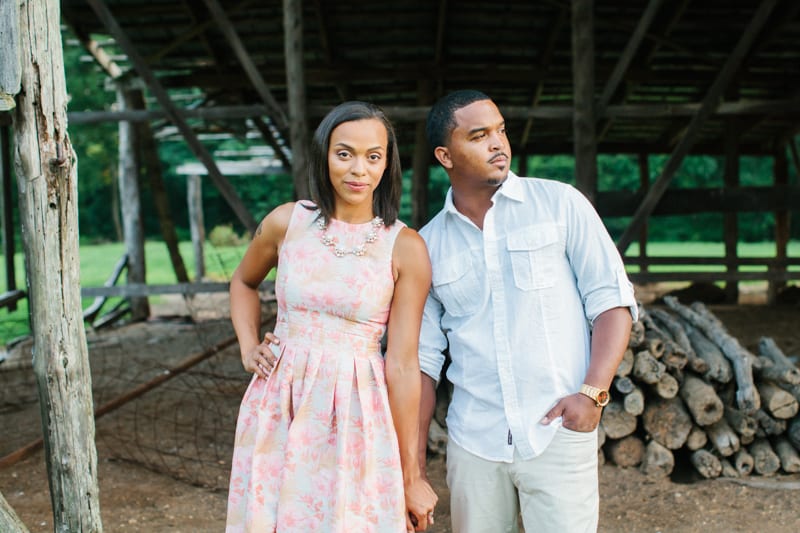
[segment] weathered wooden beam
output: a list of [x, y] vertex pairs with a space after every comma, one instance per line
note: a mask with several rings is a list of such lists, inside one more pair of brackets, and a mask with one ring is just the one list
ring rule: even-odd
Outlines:
[[720, 99], [727, 87], [730, 80], [739, 68], [744, 57], [750, 49], [753, 42], [763, 27], [778, 0], [764, 0], [759, 6], [751, 21], [703, 100], [700, 108], [692, 119], [678, 145], [668, 159], [660, 176], [653, 185], [617, 244], [619, 250], [623, 253], [633, 240], [642, 224], [650, 215], [665, 191], [704, 124], [718, 106]]
[[281, 162], [285, 169], [291, 169], [291, 162], [283, 148], [279, 143], [269, 126], [260, 116], [253, 116], [251, 119], [254, 125], [264, 139], [267, 144], [272, 148], [275, 155]]
[[288, 119], [283, 110], [275, 99], [237, 32], [226, 13], [217, 0], [204, 0], [204, 1], [217, 25], [225, 37], [246, 74], [250, 82], [269, 111], [269, 116], [280, 132], [286, 132], [288, 128]]
[[53, 517], [53, 531], [102, 531], [97, 471], [97, 459], [88, 350], [81, 313], [79, 252], [78, 248], [77, 163], [67, 130], [67, 98], [60, 24], [60, 3], [56, 0], [20, 2], [19, 42], [21, 63], [21, 88], [14, 113], [14, 141], [17, 154], [15, 172], [19, 194], [20, 219], [29, 281], [29, 302], [34, 349], [33, 370], [37, 383]]
[[[689, 117], [695, 115], [701, 104], [688, 103], [686, 104], [628, 104], [608, 106], [603, 113], [602, 118], [633, 118]], [[725, 102], [715, 110], [714, 116], [726, 116], [771, 114], [800, 115], [800, 98], [790, 100]], [[70, 124], [90, 124], [126, 120], [135, 122], [161, 120], [169, 117], [165, 111], [153, 109], [136, 111], [78, 111], [68, 113]], [[198, 118], [210, 120], [232, 120], [269, 115], [265, 105], [233, 105], [189, 109], [181, 108], [180, 113], [186, 118]], [[560, 121], [571, 120], [573, 113], [571, 106], [553, 105], [540, 105], [536, 107], [520, 106], [505, 106], [501, 102], [500, 106], [505, 119], [540, 119]], [[383, 105], [382, 109], [392, 116], [393, 122], [414, 122], [425, 119], [429, 108], [425, 106], [399, 106]], [[310, 105], [307, 109], [310, 117], [321, 117], [330, 110], [332, 106], [318, 105]], [[637, 151], [632, 147], [627, 151]]]
[[[326, 4], [319, 0], [313, 0], [314, 11], [318, 28], [317, 33], [324, 60], [326, 65], [332, 68], [334, 67], [334, 60], [333, 47], [330, 37], [329, 21], [333, 19], [327, 16], [326, 8]], [[344, 101], [349, 99], [348, 82], [344, 79], [340, 79], [335, 82], [335, 86], [340, 100]]]
[[0, 7], [0, 113], [15, 108], [14, 96], [19, 92], [21, 79], [20, 47], [19, 43], [20, 33], [19, 2], [1, 2]]
[[[726, 188], [734, 189], [740, 186], [740, 171], [738, 147], [739, 137], [738, 121], [733, 117], [726, 121], [727, 126], [724, 137], [725, 163], [723, 180]], [[725, 248], [725, 254], [728, 259], [727, 271], [737, 271], [735, 260], [738, 254], [738, 212], [729, 212], [724, 215], [723, 227]], [[734, 282], [730, 282], [725, 285], [726, 300], [730, 303], [737, 303], [739, 295], [738, 284]]]
[[[207, 293], [224, 292], [229, 291], [229, 282], [195, 282], [193, 283], [183, 283], [160, 285], [152, 285], [140, 284], [103, 287], [81, 287], [81, 296], [88, 298], [107, 296], [126, 297], [159, 295], [166, 294], [176, 294], [187, 295]], [[260, 291], [274, 291], [274, 283], [270, 281], [263, 281], [259, 288]]]
[[[552, 24], [540, 56], [539, 67], [543, 74], [539, 79], [534, 90], [530, 106], [533, 109], [539, 106], [539, 102], [541, 98], [547, 78], [544, 74], [549, 70], [556, 46], [557, 41], [566, 23], [569, 13], [567, 9], [559, 9], [554, 23]], [[526, 122], [520, 141], [520, 147], [524, 149], [528, 142], [533, 125], [533, 117], [529, 117]]]
[[86, 0], [133, 64], [135, 69], [148, 86], [151, 92], [165, 111], [170, 120], [178, 129], [186, 140], [187, 144], [198, 159], [205, 164], [209, 171], [209, 175], [220, 192], [244, 226], [251, 232], [255, 231], [256, 223], [252, 215], [247, 209], [238, 194], [227, 179], [220, 173], [212, 156], [198, 138], [153, 72], [108, 8], [102, 0]]
[[307, 198], [309, 194], [309, 187], [307, 171], [308, 157], [308, 113], [306, 97], [306, 88], [303, 52], [304, 48], [303, 33], [303, 11], [302, 0], [283, 0], [284, 47], [286, 70], [286, 84], [287, 90], [290, 127], [290, 143], [292, 150], [292, 174], [297, 198]]
[[8, 533], [28, 533], [29, 531], [22, 521], [18, 517], [13, 509], [0, 492], [0, 531]]
[[[419, 120], [415, 126], [414, 147], [412, 166], [411, 202], [412, 206], [412, 227], [419, 230], [428, 220], [428, 189], [431, 160], [431, 150], [428, 146], [425, 129], [426, 125], [425, 120]], [[419, 82], [418, 87], [418, 103], [422, 105], [430, 104], [433, 97], [432, 84], [428, 82]]]
[[595, 58], [594, 35], [594, 0], [571, 0], [573, 93], [573, 134], [576, 187], [594, 204], [597, 187], [597, 152], [595, 132], [594, 97], [595, 72], [594, 67]]
[[[673, 189], [666, 191], [651, 215], [666, 215], [689, 214], [708, 212], [728, 213], [773, 211], [782, 210], [797, 210], [800, 205], [800, 186], [777, 184], [771, 187], [702, 188], [688, 189]], [[597, 209], [602, 217], [631, 216], [646, 196], [643, 191], [620, 191], [600, 191], [597, 196]]]
[[205, 275], [204, 245], [205, 237], [204, 216], [202, 198], [202, 180], [200, 176], [195, 175], [187, 176], [187, 199], [190, 227], [190, 231], [195, 263], [195, 281], [202, 281]]
[[[122, 217], [123, 235], [127, 258], [127, 283], [146, 283], [146, 275], [143, 220], [141, 210], [139, 176], [141, 175], [140, 144], [136, 125], [122, 120], [118, 126], [118, 190]], [[122, 110], [136, 106], [136, 96], [131, 92], [138, 92], [138, 89], [132, 89], [124, 83], [117, 83], [117, 104]], [[130, 302], [133, 321], [138, 321], [148, 319], [150, 312], [147, 298], [132, 298]]]
[[623, 51], [617, 61], [599, 99], [596, 110], [598, 115], [601, 115], [606, 106], [610, 103], [611, 99], [616, 92], [625, 74], [641, 44], [645, 35], [661, 5], [662, 0], [649, 0], [648, 4], [645, 9], [636, 27], [632, 33]]
[[[788, 207], [783, 209], [776, 209], [774, 213], [775, 219], [774, 235], [775, 241], [775, 254], [777, 259], [782, 259], [788, 257], [788, 244], [791, 236], [790, 215]], [[773, 156], [774, 168], [773, 172], [774, 186], [777, 187], [786, 186], [788, 183], [788, 160], [785, 148], [781, 143]], [[778, 280], [770, 282], [767, 289], [767, 303], [774, 304], [777, 298], [779, 291], [785, 286], [785, 282]], [[800, 204], [794, 203], [795, 208]]]
[[[15, 237], [13, 211], [16, 202], [13, 201], [11, 167], [10, 127], [2, 125], [0, 129], [0, 185], [2, 185], [2, 192], [0, 196], [0, 211], [2, 211], [2, 246], [4, 259], [6, 291], [15, 291], [16, 287], [15, 244]], [[14, 311], [17, 307], [15, 301], [8, 304], [9, 311]]]

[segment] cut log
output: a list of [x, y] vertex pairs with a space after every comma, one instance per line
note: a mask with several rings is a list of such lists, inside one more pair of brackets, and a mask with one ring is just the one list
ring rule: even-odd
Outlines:
[[722, 466], [719, 459], [712, 453], [704, 449], [693, 451], [690, 458], [692, 464], [699, 473], [704, 477], [708, 479], [716, 478], [720, 476], [722, 472]]
[[641, 464], [644, 454], [644, 444], [641, 439], [634, 435], [630, 435], [622, 439], [606, 442], [605, 449], [606, 458], [610, 460], [616, 465], [624, 468], [636, 466]]
[[754, 464], [754, 471], [759, 474], [767, 476], [776, 473], [779, 469], [781, 465], [779, 456], [773, 450], [768, 440], [764, 438], [758, 438], [749, 446], [749, 453], [753, 456]]
[[701, 428], [699, 426], [693, 425], [691, 431], [687, 437], [685, 445], [689, 450], [694, 451], [699, 449], [705, 447], [708, 441], [708, 437], [705, 431]]
[[698, 357], [704, 360], [708, 366], [708, 370], [704, 375], [705, 379], [710, 379], [722, 383], [729, 383], [733, 378], [733, 369], [730, 363], [718, 347], [699, 330], [691, 326], [691, 329], [687, 330], [687, 334]]
[[649, 310], [640, 314], [639, 319], [645, 324], [645, 340], [659, 339], [663, 346], [663, 352], [659, 354], [653, 351], [653, 355], [660, 359], [669, 369], [681, 370], [686, 364], [688, 360], [687, 355], [681, 347], [675, 342], [670, 334], [659, 326], [650, 314]]
[[598, 441], [598, 448], [602, 448], [604, 444], [606, 441], [606, 436], [605, 431], [602, 425], [603, 424], [599, 424], [597, 429]]
[[743, 347], [736, 338], [730, 335], [719, 320], [710, 313], [701, 302], [695, 302], [691, 309], [681, 304], [673, 297], [665, 296], [664, 301], [667, 305], [682, 317], [700, 329], [710, 340], [714, 342], [733, 365], [737, 386], [736, 398], [738, 407], [747, 412], [752, 412], [760, 408], [760, 398], [753, 380], [753, 366], [757, 358]]
[[649, 384], [657, 384], [666, 369], [665, 365], [657, 360], [649, 350], [643, 350], [636, 353], [634, 359], [634, 365], [632, 374], [637, 381]]
[[651, 438], [669, 449], [675, 450], [683, 446], [692, 428], [691, 418], [682, 401], [678, 397], [667, 400], [661, 399], [650, 400], [645, 408], [642, 418], [643, 426]]
[[741, 437], [751, 437], [755, 435], [758, 429], [758, 420], [755, 418], [739, 410], [729, 406], [725, 406], [725, 411], [724, 413], [725, 419], [733, 430]]
[[800, 455], [796, 449], [792, 445], [786, 437], [777, 437], [774, 443], [774, 449], [780, 460], [781, 467], [785, 473], [795, 473], [800, 472]]
[[660, 444], [655, 440], [651, 440], [646, 446], [640, 469], [647, 477], [656, 478], [661, 478], [669, 476], [674, 468], [675, 460], [672, 451]]
[[679, 393], [680, 385], [677, 380], [672, 374], [666, 372], [661, 375], [661, 377], [658, 382], [652, 386], [653, 389], [659, 397], [666, 399], [674, 398]]
[[724, 405], [716, 393], [713, 387], [698, 377], [693, 375], [686, 375], [679, 392], [680, 397], [684, 400], [689, 411], [692, 415], [696, 423], [701, 426], [706, 426], [720, 420], [724, 414]]
[[705, 427], [706, 432], [709, 440], [714, 447], [724, 458], [732, 455], [740, 449], [740, 442], [736, 433], [728, 424], [723, 417], [720, 420]]
[[644, 394], [640, 388], [636, 387], [632, 391], [625, 395], [623, 401], [624, 410], [629, 413], [635, 416], [639, 416], [643, 413], [645, 404]]
[[636, 430], [637, 422], [637, 417], [625, 411], [622, 403], [617, 401], [611, 401], [603, 410], [601, 421], [606, 437], [610, 439], [621, 439], [631, 434]]
[[616, 377], [613, 381], [614, 388], [619, 392], [624, 395], [629, 393], [634, 390], [636, 386], [632, 380], [628, 377]]
[[642, 344], [639, 348], [641, 350], [645, 350], [651, 353], [654, 358], [660, 359], [665, 350], [664, 343], [660, 337], [646, 330], [644, 342]]
[[639, 321], [632, 323], [631, 331], [628, 345], [629, 349], [632, 348], [636, 348], [640, 347], [644, 343], [645, 337], [645, 327], [643, 323]]
[[746, 449], [742, 448], [733, 456], [733, 462], [734, 466], [741, 476], [746, 476], [750, 474], [754, 467], [754, 460], [751, 454]]
[[766, 435], [779, 435], [785, 432], [787, 427], [787, 422], [784, 420], [779, 420], [772, 417], [762, 409], [758, 409], [753, 415], [758, 421], [760, 427]]
[[688, 360], [689, 367], [696, 373], [702, 375], [709, 371], [709, 364], [697, 355], [685, 330], [680, 321], [664, 310], [658, 309], [651, 309], [650, 314], [671, 336], [674, 341], [686, 356]]
[[800, 370], [781, 350], [773, 339], [769, 337], [763, 337], [759, 339], [758, 347], [760, 355], [770, 360], [773, 364], [771, 373], [774, 373], [781, 377], [775, 377], [769, 379], [793, 385], [800, 385]]
[[789, 422], [788, 427], [786, 431], [786, 436], [788, 439], [796, 449], [800, 450], [800, 417], [798, 417]]
[[619, 377], [624, 377], [629, 375], [633, 369], [634, 359], [634, 353], [632, 349], [628, 347], [623, 354], [622, 360], [617, 368], [615, 375]]
[[761, 397], [762, 408], [773, 417], [779, 419], [790, 419], [796, 415], [800, 406], [794, 396], [771, 382], [761, 382], [756, 386]]
[[738, 472], [733, 464], [726, 458], [721, 458], [720, 461], [722, 469], [721, 477], [732, 478], [736, 478], [740, 477]]

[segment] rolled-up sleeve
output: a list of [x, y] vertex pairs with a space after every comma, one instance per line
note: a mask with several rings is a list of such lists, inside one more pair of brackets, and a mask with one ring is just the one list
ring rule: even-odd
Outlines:
[[567, 237], [567, 252], [578, 283], [578, 287], [584, 304], [586, 318], [593, 323], [597, 316], [610, 309], [618, 307], [628, 307], [635, 322], [638, 318], [638, 311], [633, 286], [627, 276], [622, 259], [602, 221], [594, 208], [582, 194], [573, 188], [571, 196], [573, 200], [568, 216], [571, 220]]
[[441, 318], [444, 312], [443, 306], [433, 294], [429, 293], [424, 308], [419, 341], [419, 362], [421, 371], [428, 375], [438, 383], [441, 378], [441, 373], [445, 360], [444, 352], [447, 347], [447, 338], [441, 327]]

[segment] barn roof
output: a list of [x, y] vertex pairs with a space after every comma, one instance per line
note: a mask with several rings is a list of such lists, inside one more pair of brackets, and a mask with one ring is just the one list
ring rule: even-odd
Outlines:
[[[414, 125], [434, 98], [456, 88], [479, 88], [495, 99], [506, 115], [515, 153], [573, 153], [573, 89], [571, 5], [569, 0], [509, 0], [492, 2], [473, 0], [336, 1], [306, 0], [302, 5], [306, 99], [312, 128], [324, 110], [346, 99], [368, 100], [384, 106], [396, 122], [403, 145], [413, 144]], [[771, 153], [799, 131], [800, 115], [800, 3], [795, 0], [598, 0], [594, 2], [594, 87], [598, 152], [671, 152], [734, 53], [741, 52], [712, 116], [701, 125], [692, 151], [721, 154], [725, 133], [734, 123], [739, 133], [740, 153]], [[163, 86], [172, 94], [191, 94], [198, 106], [262, 105], [264, 101], [224, 33], [224, 19], [212, 16], [206, 1], [105, 0], [106, 6]], [[285, 111], [288, 100], [283, 6], [293, 0], [241, 0], [218, 2], [277, 105]], [[103, 42], [109, 30], [86, 0], [61, 0], [63, 19], [82, 39]], [[744, 50], [736, 49], [765, 4], [774, 4]], [[123, 71], [131, 66], [125, 55], [114, 58]], [[279, 122], [278, 112], [266, 107], [271, 120]], [[113, 54], [120, 48], [105, 42], [105, 49]]]

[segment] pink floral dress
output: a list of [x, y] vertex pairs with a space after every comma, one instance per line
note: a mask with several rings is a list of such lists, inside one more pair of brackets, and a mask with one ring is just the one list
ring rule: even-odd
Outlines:
[[[227, 532], [405, 532], [405, 502], [398, 443], [389, 406], [380, 341], [386, 328], [393, 293], [392, 248], [403, 223], [399, 222], [388, 228], [380, 226], [377, 239], [367, 245], [365, 256], [347, 254], [340, 258], [320, 242], [322, 231], [315, 224], [317, 213], [296, 203], [279, 257], [276, 284], [278, 315], [275, 333], [281, 340], [279, 362], [267, 381], [254, 376], [243, 398], [238, 418], [228, 501]], [[348, 249], [362, 244], [372, 226], [331, 220], [327, 233]]]

